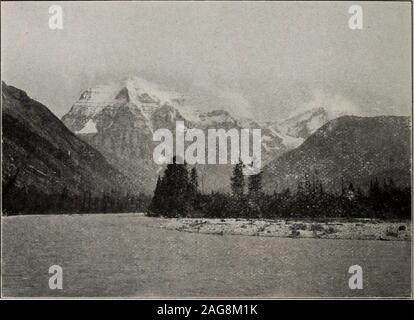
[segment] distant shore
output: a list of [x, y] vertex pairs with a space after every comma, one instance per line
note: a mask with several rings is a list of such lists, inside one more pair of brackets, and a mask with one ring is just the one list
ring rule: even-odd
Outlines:
[[[306, 218], [284, 219], [267, 219], [225, 218], [221, 219], [217, 218], [175, 218], [149, 217], [143, 212], [137, 213], [92, 213], [74, 214], [20, 215], [2, 216], [11, 219], [20, 217], [49, 216], [99, 216], [112, 215], [119, 218], [126, 217], [134, 217], [143, 219], [142, 223], [151, 227], [184, 232], [217, 235], [238, 235], [268, 237], [291, 238], [339, 239], [362, 240], [405, 241], [411, 241], [411, 220], [399, 220], [397, 219], [389, 220], [362, 218], [320, 218], [314, 219]], [[152, 222], [149, 225], [149, 218]]]
[[288, 220], [250, 219], [221, 219], [174, 218], [170, 219], [161, 219], [160, 227], [165, 229], [196, 233], [223, 235], [238, 235], [272, 237], [307, 238], [333, 239], [372, 240], [399, 241], [411, 241], [411, 221], [407, 220], [403, 221], [389, 221], [374, 219], [354, 219], [350, 221], [339, 219], [334, 219], [314, 221], [307, 219]]

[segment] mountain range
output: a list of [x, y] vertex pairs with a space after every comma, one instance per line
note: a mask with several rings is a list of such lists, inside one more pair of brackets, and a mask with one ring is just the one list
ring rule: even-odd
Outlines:
[[[300, 145], [319, 126], [325, 123], [328, 119], [321, 115], [321, 110], [307, 111], [296, 120], [286, 121], [279, 126], [276, 122], [270, 122], [262, 123], [254, 120], [236, 116], [225, 110], [216, 110], [204, 111], [186, 103], [185, 99], [178, 93], [160, 89], [157, 85], [136, 76], [122, 81], [87, 89], [81, 95], [79, 99], [72, 107], [68, 113], [63, 116], [62, 121], [69, 129], [98, 150], [116, 167], [133, 181], [145, 187], [147, 192], [152, 192], [160, 168], [154, 164], [152, 157], [152, 151], [155, 145], [151, 138], [156, 129], [165, 128], [175, 132], [176, 121], [184, 121], [186, 128], [198, 128], [204, 130], [209, 128], [238, 129], [246, 128], [262, 130], [262, 161], [265, 163]], [[217, 190], [228, 191], [232, 165], [203, 165], [200, 169], [203, 191]]]
[[[157, 179], [164, 167], [155, 164], [152, 157], [154, 147], [153, 134], [156, 129], [165, 128], [175, 131], [176, 121], [184, 121], [186, 128], [215, 129], [245, 128], [262, 129], [263, 187], [270, 192], [288, 187], [295, 188], [298, 181], [316, 175], [328, 189], [337, 190], [344, 183], [351, 182], [365, 188], [371, 179], [393, 179], [395, 183], [405, 186], [410, 186], [411, 168], [411, 151], [410, 142], [411, 122], [409, 117], [384, 116], [378, 117], [362, 117], [330, 112], [326, 106], [299, 111], [283, 121], [260, 122], [235, 115], [225, 110], [201, 110], [191, 105], [178, 93], [160, 89], [157, 85], [140, 78], [135, 77], [118, 82], [86, 89], [61, 121], [42, 104], [28, 97], [24, 91], [3, 83], [2, 97], [3, 109], [3, 186], [16, 177], [16, 184], [22, 186], [32, 185], [48, 194], [66, 187], [73, 194], [85, 189], [95, 192], [117, 189], [152, 194]], [[200, 189], [204, 192], [215, 191], [229, 191], [233, 165], [197, 165]]]

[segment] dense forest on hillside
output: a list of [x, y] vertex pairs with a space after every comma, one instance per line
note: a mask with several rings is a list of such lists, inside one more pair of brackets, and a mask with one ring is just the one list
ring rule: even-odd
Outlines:
[[86, 190], [76, 194], [69, 193], [67, 189], [63, 187], [62, 190], [52, 194], [47, 194], [38, 190], [34, 187], [18, 187], [9, 184], [3, 187], [3, 215], [34, 214], [45, 214], [102, 213], [142, 212], [146, 210], [151, 199], [151, 197], [142, 193], [135, 195], [131, 193], [122, 194], [114, 190], [103, 192], [99, 194]]

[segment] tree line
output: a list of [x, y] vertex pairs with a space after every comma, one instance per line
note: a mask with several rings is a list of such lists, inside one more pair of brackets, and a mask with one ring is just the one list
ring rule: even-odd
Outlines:
[[111, 213], [134, 212], [144, 212], [147, 210], [151, 197], [142, 193], [134, 194], [127, 192], [123, 194], [115, 190], [105, 191], [98, 193], [93, 193], [89, 190], [84, 190], [75, 194], [70, 192], [66, 187], [62, 187], [61, 191], [50, 194], [43, 192], [32, 186], [16, 187], [18, 186], [8, 184], [3, 188], [2, 197], [2, 207], [4, 215], [37, 214], [53, 214], [76, 213]]
[[243, 175], [244, 164], [240, 161], [234, 167], [230, 181], [231, 193], [215, 192], [205, 194], [200, 192], [198, 172], [195, 167], [190, 168], [185, 164], [177, 164], [175, 157], [172, 163], [167, 165], [162, 177], [158, 177], [153, 197], [143, 194], [123, 193], [113, 190], [94, 193], [86, 189], [74, 194], [64, 187], [59, 191], [48, 194], [33, 186], [17, 186], [16, 181], [17, 173], [2, 186], [2, 207], [4, 215], [29, 214], [91, 213], [146, 212], [151, 216], [178, 217], [237, 218], [287, 218], [304, 217], [317, 218], [321, 217], [390, 218], [411, 219], [411, 188], [397, 186], [392, 179], [380, 181], [374, 178], [365, 190], [350, 183], [341, 183], [340, 192], [328, 192], [316, 174], [303, 177], [294, 189], [275, 190], [272, 194], [264, 193], [262, 183], [262, 173], [248, 176]]
[[244, 164], [240, 161], [234, 166], [231, 181], [231, 193], [214, 192], [207, 194], [202, 194], [198, 188], [198, 175], [195, 167], [189, 169], [187, 164], [177, 164], [175, 157], [171, 164], [167, 165], [164, 175], [158, 179], [154, 194], [148, 209], [148, 215], [154, 216], [175, 217], [241, 218], [285, 218], [304, 217], [317, 218], [321, 217], [374, 218], [390, 219], [395, 218], [409, 219], [411, 215], [411, 189], [407, 187], [397, 187], [392, 179], [385, 180], [380, 183], [377, 178], [372, 179], [366, 191], [352, 183], [346, 185], [342, 182], [339, 192], [330, 192], [325, 189], [322, 182], [316, 174], [309, 175], [298, 181], [296, 189], [292, 190], [288, 188], [268, 194], [263, 191], [262, 180], [262, 173], [245, 177], [243, 173]]

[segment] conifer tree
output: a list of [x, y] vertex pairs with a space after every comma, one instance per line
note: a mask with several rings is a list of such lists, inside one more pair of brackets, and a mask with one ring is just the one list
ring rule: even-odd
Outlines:
[[198, 194], [199, 196], [198, 183], [198, 177], [197, 168], [193, 167], [190, 172], [188, 187], [187, 195], [187, 199], [189, 206], [193, 209], [194, 209], [199, 206], [198, 203], [199, 199]]
[[190, 201], [193, 201], [197, 195], [198, 193], [198, 175], [197, 171], [195, 167], [193, 167], [190, 172], [190, 178], [188, 187], [189, 187], [188, 193], [189, 195]]
[[198, 175], [197, 171], [195, 167], [194, 166], [191, 170], [190, 177], [190, 184], [192, 189], [196, 194], [198, 191]]
[[245, 183], [244, 181], [243, 168], [244, 165], [240, 158], [239, 161], [235, 166], [233, 170], [233, 175], [231, 178], [231, 188], [233, 196], [240, 197], [242, 197], [244, 193]]
[[187, 164], [178, 164], [176, 157], [174, 157], [172, 163], [167, 165], [163, 178], [158, 180], [149, 211], [167, 216], [175, 216], [186, 215], [190, 209], [188, 193], [189, 187], [189, 179], [188, 175]]
[[259, 196], [262, 192], [262, 171], [261, 171], [257, 174], [248, 176], [248, 192], [250, 197], [255, 197]]
[[159, 175], [157, 181], [156, 185], [152, 199], [148, 209], [152, 214], [161, 214], [162, 206], [162, 200], [163, 202], [162, 195], [162, 185], [161, 187], [162, 181]]

